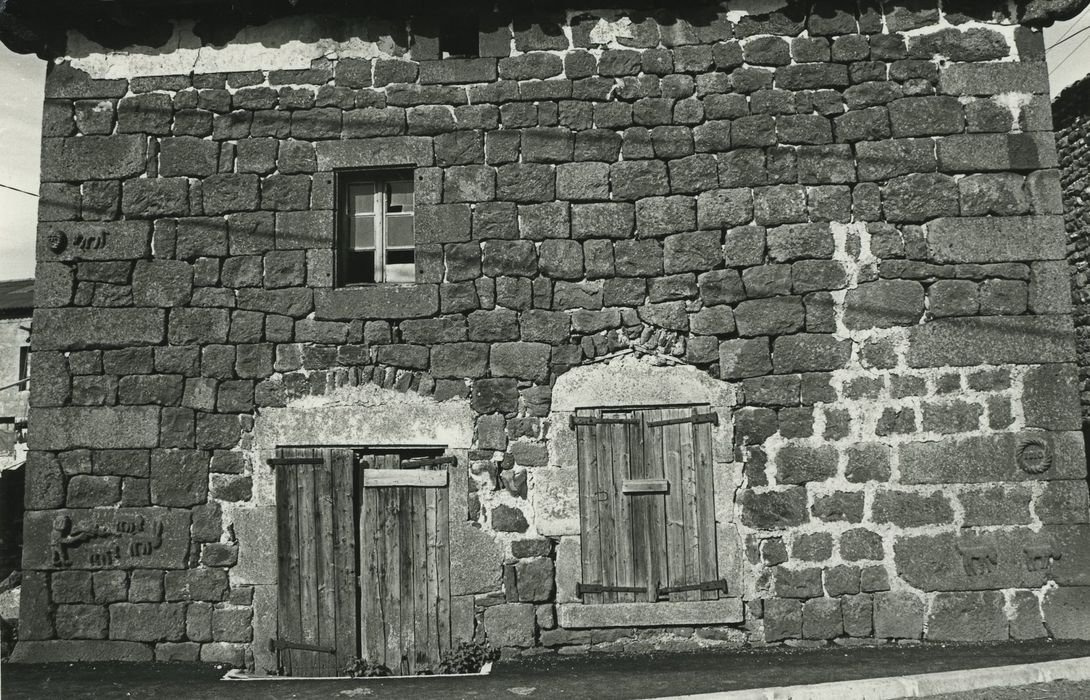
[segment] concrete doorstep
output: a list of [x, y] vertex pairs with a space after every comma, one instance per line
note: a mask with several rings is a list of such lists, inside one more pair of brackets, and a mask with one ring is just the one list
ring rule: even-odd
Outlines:
[[1012, 687], [1057, 681], [1090, 681], [1090, 657], [1077, 658], [1035, 663], [934, 673], [824, 683], [809, 685], [784, 686], [668, 697], [658, 700], [895, 700], [903, 698], [923, 698], [942, 694], [1005, 687]]

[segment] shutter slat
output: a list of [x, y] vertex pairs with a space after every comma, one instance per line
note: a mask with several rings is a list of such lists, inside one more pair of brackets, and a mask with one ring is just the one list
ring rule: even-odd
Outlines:
[[[714, 471], [714, 459], [712, 435], [712, 426], [716, 424], [710, 421], [694, 422], [695, 475], [696, 479], [695, 485], [697, 497], [697, 538], [699, 546], [698, 579], [702, 581], [712, 581], [718, 578], [718, 555], [715, 504]], [[707, 600], [719, 599], [721, 591], [716, 589], [701, 591], [701, 598]], [[699, 409], [706, 412], [710, 409]]]
[[358, 622], [357, 601], [357, 573], [355, 543], [355, 520], [353, 506], [354, 482], [354, 456], [351, 450], [333, 449], [330, 456], [333, 497], [335, 583], [336, 587], [336, 670], [339, 674], [357, 655], [356, 630]]
[[[329, 451], [323, 451], [324, 464], [314, 467], [315, 534], [316, 588], [316, 610], [318, 621], [319, 646], [335, 648], [337, 643], [336, 614], [336, 562], [334, 552], [334, 537], [335, 525], [333, 515], [332, 468]], [[335, 675], [341, 670], [336, 668], [337, 656], [321, 655], [319, 659], [320, 674]]]
[[[403, 598], [401, 587], [401, 552], [399, 539], [401, 502], [397, 490], [386, 490], [386, 510], [384, 524], [383, 545], [385, 550], [386, 566], [386, 582], [384, 600], [384, 607], [386, 634], [386, 644], [385, 661], [386, 666], [396, 673], [400, 672], [402, 643], [402, 628], [401, 623]], [[384, 455], [377, 455], [374, 461], [377, 468], [386, 468], [391, 461]]]
[[[613, 505], [614, 519], [614, 543], [613, 547], [616, 557], [616, 584], [623, 587], [633, 587], [636, 583], [633, 567], [632, 546], [632, 524], [629, 501], [623, 494], [623, 484], [630, 474], [630, 463], [629, 424], [615, 423], [607, 426], [611, 436], [612, 464], [610, 487], [610, 497]], [[617, 595], [618, 602], [635, 602], [635, 596], [630, 592], [624, 592]]]
[[[278, 510], [277, 526], [278, 556], [278, 638], [297, 641], [301, 640], [299, 601], [299, 555], [298, 548], [295, 470], [280, 465], [276, 470], [276, 486]], [[294, 651], [284, 650], [279, 655], [279, 662], [285, 674], [295, 676]]]
[[[694, 424], [687, 422], [683, 422], [676, 425], [679, 435], [682, 481], [681, 486], [684, 521], [685, 567], [683, 578], [675, 576], [674, 580], [685, 585], [699, 580], [700, 542], [700, 533], [698, 529], [696, 469], [693, 435]], [[701, 599], [697, 591], [685, 591], [681, 599], [691, 601]], [[680, 409], [678, 412], [689, 416], [693, 409]]]
[[[688, 545], [685, 523], [686, 519], [686, 511], [684, 499], [684, 489], [680, 487], [684, 480], [681, 446], [681, 428], [679, 423], [670, 423], [657, 427], [649, 424], [650, 429], [661, 429], [663, 437], [663, 460], [666, 479], [672, 484], [679, 485], [668, 492], [665, 497], [666, 544], [667, 556], [667, 576], [663, 583], [667, 585], [675, 585], [684, 583]], [[662, 411], [662, 419], [670, 419], [678, 417], [676, 409], [667, 409]], [[687, 600], [683, 593], [670, 594], [670, 600], [677, 601]]]
[[[618, 583], [616, 562], [617, 558], [615, 535], [615, 512], [614, 507], [615, 499], [612, 492], [612, 445], [610, 424], [599, 423], [593, 426], [595, 433], [595, 444], [597, 451], [597, 496], [594, 500], [598, 510], [599, 530], [599, 548], [601, 564], [601, 576], [598, 580], [608, 585], [614, 585]], [[603, 594], [603, 602], [617, 602], [616, 593], [607, 592]], [[595, 411], [596, 417], [601, 417], [601, 411]]]
[[[578, 468], [580, 503], [581, 562], [582, 581], [600, 581], [603, 574], [601, 565], [597, 497], [597, 449], [595, 439], [595, 429], [587, 424], [582, 424], [576, 427]], [[593, 594], [584, 598], [585, 603], [603, 603], [601, 594]]]
[[[300, 618], [302, 635], [299, 641], [312, 645], [320, 645], [319, 632], [317, 574], [317, 563], [315, 543], [315, 513], [314, 464], [306, 464], [297, 468], [297, 484], [296, 497], [298, 505], [298, 544], [300, 555]], [[317, 652], [300, 651], [296, 658], [300, 660], [301, 670], [298, 675], [319, 675], [321, 662]], [[310, 450], [302, 450], [308, 458]]]

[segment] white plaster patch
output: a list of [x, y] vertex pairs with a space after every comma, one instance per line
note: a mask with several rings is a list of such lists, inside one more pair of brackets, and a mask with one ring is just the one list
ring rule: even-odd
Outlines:
[[727, 4], [727, 18], [731, 21], [736, 23], [745, 16], [767, 14], [775, 11], [787, 6], [786, 0], [735, 0]]
[[729, 385], [713, 378], [703, 371], [687, 366], [658, 366], [631, 356], [623, 356], [609, 362], [585, 365], [573, 368], [558, 378], [553, 390], [553, 412], [570, 412], [579, 408], [602, 407], [622, 407], [709, 404], [714, 407], [735, 405], [734, 389]]
[[530, 471], [530, 486], [529, 493], [535, 516], [534, 526], [538, 533], [547, 536], [576, 535], [580, 534], [578, 491], [578, 470], [574, 469], [537, 468]]
[[632, 22], [630, 18], [626, 16], [614, 21], [610, 21], [604, 18], [600, 18], [595, 26], [591, 30], [589, 34], [590, 40], [596, 44], [611, 44], [617, 41], [618, 38], [632, 38]]
[[1033, 95], [1029, 93], [1006, 92], [996, 95], [991, 98], [996, 104], [1009, 110], [1012, 117], [1012, 133], [1021, 133], [1020, 119], [1022, 111], [1032, 102]]
[[[385, 36], [375, 40], [365, 39], [372, 34], [365, 19], [338, 18], [335, 25], [328, 18], [296, 16], [278, 19], [262, 25], [244, 28], [225, 46], [204, 45], [193, 32], [193, 22], [179, 22], [171, 39], [159, 47], [134, 46], [119, 50], [108, 49], [77, 32], [68, 32], [68, 50], [72, 65], [98, 79], [128, 78], [146, 76], [262, 70], [308, 69], [313, 60], [321, 58], [363, 58], [400, 57], [405, 53], [392, 38]], [[331, 35], [350, 36], [345, 41], [331, 40]]]

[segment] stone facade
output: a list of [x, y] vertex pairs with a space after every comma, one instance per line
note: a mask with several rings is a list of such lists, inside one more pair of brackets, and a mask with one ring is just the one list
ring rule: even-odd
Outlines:
[[[798, 644], [1089, 636], [1090, 530], [1060, 189], [1041, 34], [989, 9], [977, 14], [867, 2], [751, 14], [731, 6], [653, 13], [621, 11], [482, 16], [478, 58], [441, 60], [435, 27], [427, 22], [349, 21], [348, 40], [331, 40], [318, 19], [271, 23], [203, 48], [183, 25], [161, 52], [118, 53], [73, 33], [47, 80], [34, 366], [47, 379], [33, 382], [20, 657], [25, 659], [198, 659], [273, 668], [266, 644], [276, 629], [275, 492], [266, 459], [281, 444], [440, 444], [460, 458], [451, 480], [452, 615], [458, 628], [505, 646], [565, 650], [775, 642]], [[711, 405], [719, 416], [714, 455], [719, 572], [730, 585], [727, 600], [628, 608], [580, 605], [573, 589], [581, 579], [576, 446], [566, 418], [580, 406]], [[416, 181], [418, 282], [410, 286], [333, 287], [335, 169], [412, 165]], [[71, 533], [91, 530], [104, 542], [68, 544]]]
[[1066, 228], [1068, 237], [1068, 259], [1072, 266], [1072, 285], [1075, 304], [1074, 313], [1080, 372], [1080, 391], [1084, 418], [1090, 416], [1090, 340], [1085, 329], [1090, 325], [1090, 233], [1090, 80], [1084, 78], [1063, 91], [1053, 103], [1053, 112], [1059, 156]]

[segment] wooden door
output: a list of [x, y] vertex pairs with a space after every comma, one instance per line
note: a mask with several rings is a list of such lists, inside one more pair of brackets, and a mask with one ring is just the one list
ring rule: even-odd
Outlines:
[[355, 520], [352, 499], [354, 487], [354, 458], [351, 449], [281, 448], [272, 462], [275, 468], [278, 509], [278, 632], [271, 644], [278, 653], [283, 673], [294, 676], [332, 676], [341, 674], [349, 662], [358, 656], [355, 539]]
[[425, 669], [434, 670], [441, 657], [451, 647], [449, 569], [448, 478], [444, 459], [403, 460], [397, 453], [372, 453], [363, 455], [360, 526], [361, 618], [360, 630], [364, 657], [373, 664], [383, 664], [396, 674], [412, 674]]

